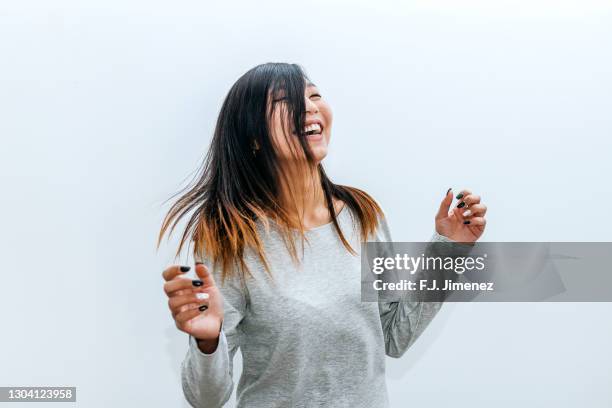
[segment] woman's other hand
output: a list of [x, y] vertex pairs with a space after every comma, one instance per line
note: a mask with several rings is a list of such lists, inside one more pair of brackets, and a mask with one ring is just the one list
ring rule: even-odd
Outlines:
[[204, 264], [196, 263], [195, 269], [199, 279], [193, 280], [183, 275], [191, 269], [185, 266], [175, 265], [170, 266], [163, 271], [162, 275], [165, 281], [164, 290], [168, 297], [168, 305], [177, 328], [182, 331], [191, 335], [198, 341], [198, 346], [204, 351], [213, 352], [218, 340], [223, 319], [223, 298], [215, 283], [212, 275]]
[[438, 234], [445, 236], [454, 241], [471, 243], [476, 241], [480, 238], [484, 231], [486, 223], [485, 215], [488, 207], [481, 203], [481, 197], [468, 190], [463, 190], [455, 197], [459, 200], [456, 206], [450, 209], [453, 198], [453, 194], [450, 188], [441, 204], [438, 212], [435, 218], [435, 227]]

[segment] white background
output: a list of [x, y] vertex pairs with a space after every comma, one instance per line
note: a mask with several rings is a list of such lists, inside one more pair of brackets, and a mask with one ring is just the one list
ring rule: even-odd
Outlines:
[[[0, 386], [39, 385], [77, 386], [79, 407], [185, 407], [178, 371], [187, 346], [187, 336], [174, 328], [162, 288], [161, 270], [172, 262], [178, 235], [155, 251], [155, 242], [168, 199], [196, 169], [207, 147], [221, 102], [234, 81], [249, 68], [264, 62], [293, 62], [302, 64], [334, 111], [331, 153], [325, 162], [333, 181], [368, 190], [387, 210], [395, 241], [420, 241], [431, 237], [434, 213], [447, 188], [471, 188], [489, 208], [486, 241], [610, 241], [612, 96], [612, 4], [608, 1], [390, 1], [228, 2], [95, 0], [91, 1], [11, 1], [0, 5], [0, 180], [2, 187], [0, 248], [2, 252]], [[609, 407], [612, 403], [611, 304], [485, 304], [448, 304], [405, 357], [388, 361], [389, 391], [393, 407]], [[191, 263], [185, 252], [175, 262]]]

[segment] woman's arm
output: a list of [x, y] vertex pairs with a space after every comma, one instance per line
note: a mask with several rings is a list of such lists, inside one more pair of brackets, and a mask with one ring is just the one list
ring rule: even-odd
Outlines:
[[[381, 299], [378, 303], [385, 344], [385, 352], [389, 357], [400, 358], [405, 352], [420, 336], [439, 311], [442, 305], [443, 301], [415, 301], [410, 298], [411, 293], [407, 290], [402, 298], [396, 301], [386, 301]], [[445, 250], [453, 256], [466, 256], [471, 250], [472, 246], [459, 243], [435, 232], [430, 241], [431, 243], [444, 242], [449, 243]], [[374, 240], [378, 242], [393, 242], [386, 218], [382, 217], [379, 222], [379, 226]]]
[[200, 345], [194, 336], [189, 335], [189, 346], [181, 368], [182, 387], [186, 399], [192, 407], [203, 408], [213, 408], [222, 407], [229, 399], [234, 388], [233, 375], [233, 358], [240, 345], [240, 323], [244, 316], [247, 301], [244, 288], [229, 279], [222, 285], [218, 282], [218, 287], [223, 296], [224, 317], [220, 329], [218, 339], [200, 341]]

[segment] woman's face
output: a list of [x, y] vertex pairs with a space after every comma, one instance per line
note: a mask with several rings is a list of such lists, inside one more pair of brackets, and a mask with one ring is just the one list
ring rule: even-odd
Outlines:
[[[314, 157], [317, 164], [327, 155], [331, 132], [332, 119], [332, 112], [330, 107], [314, 84], [308, 83], [304, 92], [306, 114], [305, 121], [305, 129], [309, 130], [312, 134], [305, 136], [308, 142]], [[278, 150], [280, 160], [296, 160], [295, 152], [302, 152], [298, 139], [299, 136], [293, 131], [293, 124], [291, 118], [287, 117], [286, 101], [283, 94], [276, 96], [276, 100], [282, 99], [277, 103], [276, 110], [271, 119], [270, 128], [272, 132], [272, 138]], [[282, 116], [285, 116], [285, 127], [283, 130]], [[290, 142], [294, 146], [289, 146]]]

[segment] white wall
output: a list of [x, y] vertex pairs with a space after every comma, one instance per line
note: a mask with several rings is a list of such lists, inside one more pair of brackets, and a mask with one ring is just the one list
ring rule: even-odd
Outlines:
[[[601, 1], [392, 1], [228, 2], [87, 1], [5, 1], [0, 7], [0, 164], [3, 276], [0, 292], [3, 328], [0, 355], [0, 385], [77, 385], [79, 406], [94, 407], [145, 405], [149, 407], [185, 406], [180, 385], [179, 369], [188, 338], [174, 328], [162, 288], [161, 269], [173, 261], [177, 235], [156, 254], [154, 244], [168, 198], [195, 169], [206, 149], [222, 99], [233, 82], [250, 67], [270, 60], [302, 63], [334, 110], [332, 151], [325, 163], [333, 180], [369, 190], [388, 211], [395, 240], [414, 241], [428, 239], [433, 229], [432, 217], [446, 189], [468, 187], [481, 194], [489, 208], [487, 241], [611, 241], [611, 223], [607, 210], [612, 198], [610, 183], [612, 64], [612, 3]], [[389, 390], [394, 407], [542, 407], [603, 407], [612, 404], [610, 304], [479, 304], [449, 304], [402, 360], [388, 360]], [[184, 253], [178, 262], [191, 262]]]

